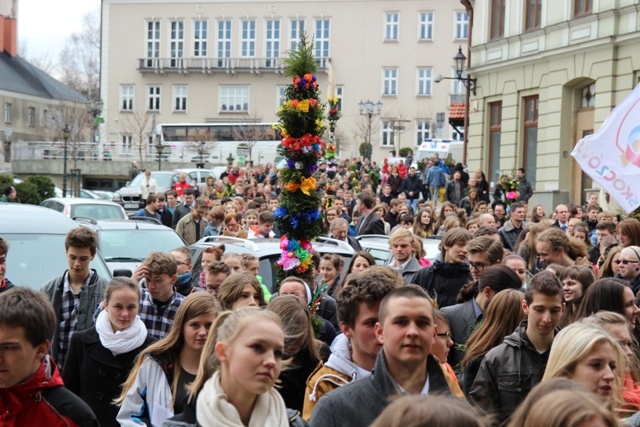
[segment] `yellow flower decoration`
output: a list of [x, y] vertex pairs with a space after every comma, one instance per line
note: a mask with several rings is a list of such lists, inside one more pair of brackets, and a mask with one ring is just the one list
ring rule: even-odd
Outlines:
[[310, 104], [308, 99], [305, 99], [305, 100], [298, 102], [297, 107], [299, 110], [305, 113], [308, 113]]
[[286, 187], [289, 192], [295, 192], [300, 186], [298, 183], [290, 182], [286, 184]]
[[311, 191], [315, 190], [316, 186], [316, 180], [313, 176], [308, 178], [303, 178], [300, 187], [301, 191], [308, 196], [309, 196]]

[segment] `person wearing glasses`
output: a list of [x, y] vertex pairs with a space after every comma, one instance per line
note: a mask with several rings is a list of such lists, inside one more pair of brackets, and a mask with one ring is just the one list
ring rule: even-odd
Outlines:
[[619, 272], [617, 277], [627, 281], [635, 296], [640, 289], [640, 247], [636, 246], [629, 246], [622, 249], [618, 262], [619, 262]]
[[450, 364], [447, 361], [450, 350], [454, 345], [454, 341], [452, 339], [452, 335], [448, 319], [441, 311], [436, 309], [434, 311], [434, 315], [436, 323], [436, 328], [437, 332], [432, 346], [431, 353], [434, 356], [439, 360], [445, 373], [446, 378], [453, 394], [458, 397], [464, 398], [464, 395], [461, 389], [454, 371]]
[[487, 268], [493, 265], [501, 263], [504, 253], [504, 247], [500, 241], [488, 236], [479, 236], [481, 237], [476, 237], [470, 241], [467, 247], [468, 255], [468, 262], [472, 278], [477, 281], [482, 277]]

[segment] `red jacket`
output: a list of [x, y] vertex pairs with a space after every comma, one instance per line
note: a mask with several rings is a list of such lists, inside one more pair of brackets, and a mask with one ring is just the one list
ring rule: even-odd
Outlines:
[[0, 425], [4, 427], [40, 426], [53, 427], [100, 427], [97, 419], [87, 404], [74, 394], [65, 388], [58, 367], [48, 354], [38, 371], [29, 379], [25, 382], [9, 388], [0, 388]]
[[186, 189], [191, 188], [191, 185], [187, 182], [181, 182], [179, 181], [174, 184], [174, 189], [177, 193], [180, 198], [183, 194]]

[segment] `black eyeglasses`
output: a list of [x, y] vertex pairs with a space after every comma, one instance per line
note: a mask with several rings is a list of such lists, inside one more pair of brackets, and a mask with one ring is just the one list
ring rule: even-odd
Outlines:
[[478, 271], [482, 271], [487, 265], [483, 263], [475, 263], [469, 262], [470, 269], [471, 268], [472, 268]]
[[451, 332], [450, 330], [443, 333], [438, 333], [437, 336], [440, 337], [446, 337], [448, 340], [451, 336]]
[[640, 261], [636, 260], [637, 261], [627, 260], [622, 260], [618, 259], [620, 260], [616, 261], [617, 264], [621, 264], [626, 265], [632, 263], [636, 263], [640, 262]]

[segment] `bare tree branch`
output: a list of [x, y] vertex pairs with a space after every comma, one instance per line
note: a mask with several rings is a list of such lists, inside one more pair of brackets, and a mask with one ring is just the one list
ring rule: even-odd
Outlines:
[[148, 146], [149, 136], [153, 134], [153, 130], [150, 124], [151, 114], [148, 112], [139, 109], [129, 114], [121, 114], [120, 125], [124, 132], [124, 133], [132, 135], [132, 143], [138, 154], [138, 161], [142, 164], [144, 156], [142, 155], [147, 152]]
[[253, 149], [257, 143], [259, 141], [268, 139], [271, 130], [260, 125], [261, 121], [261, 117], [258, 116], [256, 112], [252, 114], [247, 114], [240, 126], [234, 127], [232, 131], [234, 138], [244, 141], [243, 143], [248, 151], [248, 160], [252, 162], [252, 153]]

